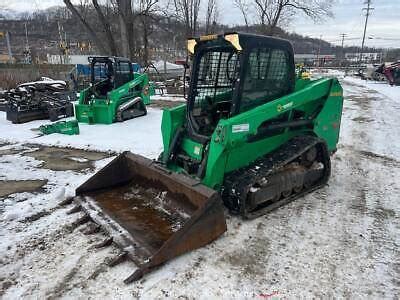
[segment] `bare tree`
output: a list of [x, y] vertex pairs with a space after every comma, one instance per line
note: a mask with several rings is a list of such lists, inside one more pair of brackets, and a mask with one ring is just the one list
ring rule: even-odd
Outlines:
[[143, 61], [146, 66], [148, 65], [149, 57], [149, 37], [152, 32], [152, 30], [150, 22], [151, 20], [155, 21], [155, 15], [158, 11], [159, 7], [157, 5], [160, 0], [139, 0], [139, 11], [138, 15], [142, 26], [143, 51]]
[[134, 58], [135, 54], [135, 48], [134, 41], [135, 37], [134, 18], [133, 5], [131, 0], [116, 0], [119, 18], [120, 22], [121, 42], [122, 48], [122, 52], [125, 57], [129, 57], [130, 59]]
[[103, 13], [101, 8], [97, 0], [92, 0], [93, 5], [99, 18], [101, 24], [105, 33], [110, 51], [111, 55], [117, 56], [118, 55], [118, 51], [116, 45], [113, 33], [112, 34], [111, 26], [108, 20]]
[[185, 25], [186, 31], [186, 37], [195, 36], [197, 32], [198, 26], [198, 19], [201, 1], [202, 0], [174, 0], [175, 10], [177, 19], [182, 20]]
[[105, 46], [101, 39], [98, 36], [92, 27], [75, 7], [71, 2], [70, 0], [63, 0], [63, 1], [72, 14], [77, 17], [84, 27], [88, 33], [90, 37], [94, 42], [102, 53], [109, 53], [109, 51], [107, 51]]
[[276, 27], [283, 22], [288, 22], [297, 12], [301, 12], [316, 21], [325, 16], [332, 16], [331, 9], [333, 0], [254, 0], [254, 4], [256, 8], [260, 23], [263, 33], [274, 35]]
[[75, 5], [77, 8], [77, 9], [85, 20], [87, 19], [89, 11], [90, 11], [89, 6], [90, 8], [90, 0], [81, 0]]
[[234, 0], [234, 5], [239, 8], [240, 11], [243, 17], [246, 27], [247, 29], [249, 26], [249, 5], [248, 0]]
[[206, 34], [212, 33], [214, 30], [215, 25], [218, 13], [217, 8], [217, 4], [216, 0], [208, 0], [206, 14], [206, 26], [205, 28]]

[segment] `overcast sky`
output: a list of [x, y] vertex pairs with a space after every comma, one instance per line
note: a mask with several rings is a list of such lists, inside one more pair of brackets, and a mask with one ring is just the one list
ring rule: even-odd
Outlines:
[[[309, 36], [318, 38], [322, 35], [323, 39], [336, 44], [340, 45], [340, 33], [346, 33], [345, 45], [361, 45], [361, 41], [365, 18], [362, 9], [366, 0], [336, 0], [336, 4], [333, 7], [334, 18], [329, 18], [324, 22], [316, 24], [312, 21], [304, 17], [300, 16], [293, 20], [288, 29], [290, 31]], [[372, 5], [375, 9], [373, 10], [368, 23], [367, 36], [366, 45], [380, 47], [393, 47], [400, 48], [400, 0], [372, 0]], [[21, 11], [41, 9], [56, 5], [63, 5], [62, 0], [27, 0], [23, 1], [11, 0], [0, 0], [0, 6], [2, 4], [13, 10]], [[234, 7], [231, 0], [217, 0], [220, 13], [219, 22], [229, 24], [244, 24], [239, 10]]]

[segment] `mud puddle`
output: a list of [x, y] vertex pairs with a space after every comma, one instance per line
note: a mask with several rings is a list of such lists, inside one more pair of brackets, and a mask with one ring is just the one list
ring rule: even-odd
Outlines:
[[[9, 148], [7, 149], [0, 149], [0, 157], [4, 155], [11, 155], [16, 154], [20, 152], [20, 150]], [[0, 142], [0, 148], [2, 148], [11, 145], [10, 143], [2, 142]]]
[[105, 158], [111, 156], [106, 153], [92, 151], [88, 151], [77, 149], [37, 146], [40, 149], [30, 152], [24, 153], [24, 155], [35, 158], [37, 160], [43, 161], [41, 168], [48, 169], [56, 171], [63, 171], [70, 170], [81, 171], [87, 169], [94, 169], [94, 162]]
[[12, 155], [17, 154], [21, 151], [20, 150], [14, 149], [5, 149], [1, 150], [0, 148], [0, 157], [4, 155]]
[[0, 181], [0, 198], [3, 198], [12, 194], [26, 192], [39, 192], [43, 191], [43, 187], [46, 183], [47, 185], [47, 180], [8, 180], [4, 181]]
[[352, 120], [360, 123], [369, 123], [374, 121], [374, 119], [366, 117], [355, 117], [357, 118], [353, 118]]
[[371, 97], [367, 97], [356, 95], [350, 95], [346, 97], [345, 100], [350, 101], [351, 101], [357, 105], [359, 107], [364, 110], [369, 111], [371, 108], [371, 101], [375, 101], [378, 99]]
[[186, 102], [181, 101], [163, 100], [152, 100], [150, 107], [163, 108], [172, 108], [183, 104]]

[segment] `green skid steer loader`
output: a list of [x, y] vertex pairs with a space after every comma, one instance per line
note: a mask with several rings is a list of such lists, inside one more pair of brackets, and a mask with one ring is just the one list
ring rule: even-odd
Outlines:
[[120, 122], [147, 114], [146, 105], [150, 103], [150, 97], [151, 89], [149, 83], [148, 75], [144, 73], [137, 73], [133, 72], [132, 64], [127, 58], [113, 57], [89, 57], [90, 68], [91, 72], [91, 85], [87, 88], [81, 91], [78, 103], [75, 106], [75, 116], [79, 122], [94, 124], [110, 124], [117, 121]]
[[116, 243], [123, 251], [111, 262], [112, 266], [126, 258], [135, 262], [138, 267], [124, 282], [136, 280], [156, 267], [179, 255], [210, 243], [226, 231], [224, 205], [231, 213], [240, 215], [244, 218], [254, 218], [319, 188], [325, 185], [331, 173], [330, 155], [337, 149], [343, 102], [342, 89], [337, 79], [331, 78], [312, 80], [295, 72], [293, 48], [288, 41], [266, 36], [237, 33], [205, 36], [187, 41], [192, 60], [191, 78], [187, 104], [164, 110], [161, 128], [163, 138], [164, 150], [156, 162], [128, 152], [120, 155], [76, 190], [74, 211], [84, 210], [81, 223], [91, 220], [105, 229], [111, 236], [98, 246]]

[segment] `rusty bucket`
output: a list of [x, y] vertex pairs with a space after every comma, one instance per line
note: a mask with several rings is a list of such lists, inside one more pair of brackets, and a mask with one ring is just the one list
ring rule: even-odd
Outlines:
[[158, 163], [129, 152], [124, 152], [88, 180], [77, 189], [74, 201], [87, 214], [85, 215], [103, 228], [111, 236], [108, 240], [118, 245], [122, 250], [120, 257], [127, 258], [133, 261], [139, 267], [133, 274], [124, 280], [126, 283], [140, 279], [147, 272], [169, 260], [179, 255], [206, 245], [217, 238], [226, 231], [226, 224], [222, 200], [217, 192], [203, 185], [199, 181], [184, 175], [168, 171]]

